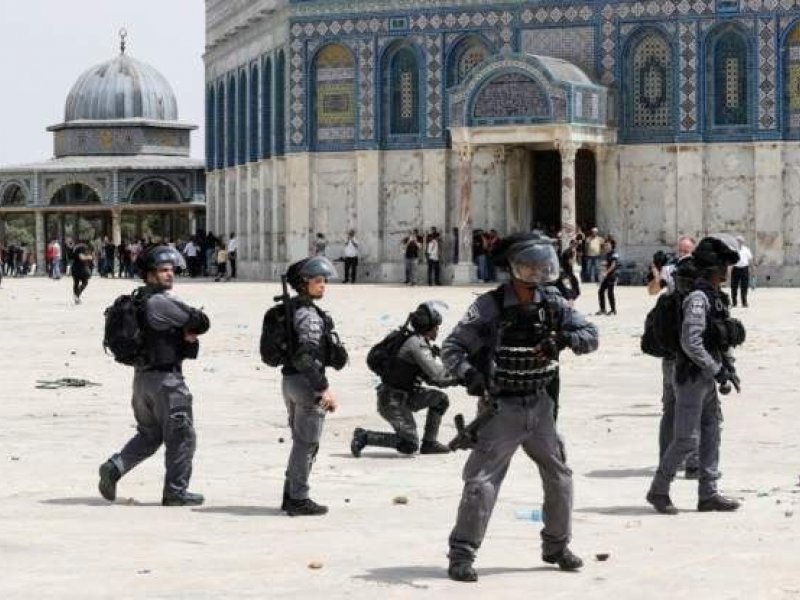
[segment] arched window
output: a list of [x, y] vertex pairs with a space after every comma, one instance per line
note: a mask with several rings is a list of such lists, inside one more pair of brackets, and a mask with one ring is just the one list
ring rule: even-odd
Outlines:
[[463, 82], [473, 69], [485, 61], [488, 55], [488, 49], [485, 43], [479, 38], [470, 36], [464, 39], [455, 46], [451, 52], [448, 62], [447, 83], [449, 88]]
[[22, 187], [17, 184], [11, 184], [6, 187], [0, 200], [0, 205], [5, 206], [24, 206], [27, 202], [25, 193]]
[[785, 87], [785, 124], [788, 129], [800, 130], [800, 22], [792, 30], [786, 38], [785, 63], [785, 73], [784, 77]]
[[222, 169], [225, 165], [225, 87], [224, 83], [219, 83], [217, 89], [216, 97], [215, 142], [216, 146], [215, 155], [215, 168]]
[[241, 165], [247, 163], [247, 117], [248, 93], [248, 88], [247, 73], [243, 70], [239, 76], [239, 83], [237, 93], [238, 102], [237, 119], [237, 165]]
[[76, 205], [100, 203], [100, 199], [97, 193], [90, 187], [80, 183], [72, 183], [61, 187], [51, 198], [50, 204], [55, 206]]
[[272, 149], [272, 62], [270, 58], [267, 58], [264, 64], [262, 83], [261, 106], [261, 138], [262, 140], [261, 153], [262, 158], [270, 158]]
[[278, 54], [276, 65], [275, 84], [275, 155], [282, 156], [285, 151], [285, 100], [286, 90], [285, 67], [285, 56], [282, 49]]
[[259, 100], [260, 74], [258, 66], [251, 66], [250, 79], [249, 121], [249, 161], [254, 162], [258, 160], [260, 156], [259, 141], [259, 108], [258, 104]]
[[628, 57], [628, 79], [630, 86], [628, 93], [629, 108], [628, 113], [628, 127], [651, 129], [660, 128], [670, 128], [673, 124], [672, 116], [674, 83], [672, 50], [662, 34], [651, 32], [634, 41]]
[[228, 79], [227, 92], [226, 97], [227, 101], [226, 122], [226, 166], [231, 167], [235, 166], [236, 152], [235, 134], [236, 134], [235, 120], [236, 104], [236, 78], [232, 74]]
[[339, 44], [329, 44], [320, 51], [314, 62], [315, 108], [315, 142], [352, 142], [355, 138], [355, 63], [352, 53], [345, 47]]
[[747, 125], [749, 121], [749, 109], [748, 94], [749, 86], [748, 77], [747, 42], [737, 30], [728, 30], [712, 40], [711, 49], [712, 55], [711, 100], [713, 108], [713, 126], [724, 126]]
[[419, 135], [420, 129], [419, 70], [417, 55], [411, 47], [402, 46], [392, 52], [388, 53], [385, 58], [384, 81], [384, 107], [385, 113], [384, 126], [390, 136]]
[[150, 180], [144, 182], [137, 187], [131, 195], [130, 202], [134, 204], [178, 203], [182, 201], [172, 186], [160, 180]]
[[206, 168], [211, 171], [216, 167], [215, 152], [215, 113], [216, 109], [215, 100], [215, 92], [213, 86], [210, 86], [207, 93], [206, 106]]

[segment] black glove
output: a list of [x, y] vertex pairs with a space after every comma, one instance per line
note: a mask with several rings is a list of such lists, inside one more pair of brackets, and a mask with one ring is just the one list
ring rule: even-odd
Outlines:
[[560, 332], [543, 340], [539, 345], [539, 350], [543, 356], [551, 360], [557, 360], [561, 351], [569, 346], [569, 337], [565, 334]]
[[731, 392], [731, 383], [738, 393], [740, 392], [740, 380], [734, 368], [723, 365], [716, 374], [714, 378], [720, 386], [720, 393], [726, 395]]
[[480, 372], [473, 368], [471, 368], [465, 373], [463, 378], [468, 395], [482, 397], [486, 391], [486, 382], [484, 377]]

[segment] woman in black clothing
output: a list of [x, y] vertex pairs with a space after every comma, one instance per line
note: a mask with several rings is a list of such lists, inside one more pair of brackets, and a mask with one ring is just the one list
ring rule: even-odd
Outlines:
[[73, 280], [73, 292], [75, 305], [81, 303], [81, 295], [88, 285], [91, 274], [92, 253], [85, 244], [79, 243], [73, 248], [72, 257], [71, 273]]
[[[600, 309], [596, 314], [599, 315], [616, 315], [616, 307], [614, 290], [617, 279], [617, 269], [619, 262], [619, 257], [616, 251], [616, 243], [613, 239], [609, 239], [605, 244], [605, 266], [604, 275], [598, 293]], [[610, 311], [606, 312], [606, 307], [605, 296], [606, 292], [608, 296]]]

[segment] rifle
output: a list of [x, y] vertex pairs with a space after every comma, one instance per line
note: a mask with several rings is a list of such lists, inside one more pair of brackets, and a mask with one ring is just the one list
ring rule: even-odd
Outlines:
[[723, 395], [728, 395], [731, 391], [731, 383], [734, 389], [735, 388], [737, 393], [741, 393], [741, 382], [727, 354], [723, 352], [721, 355], [721, 363], [729, 374], [729, 380], [719, 385], [719, 392]]
[[286, 274], [281, 274], [282, 293], [274, 298], [275, 303], [282, 303], [283, 307], [286, 324], [286, 342], [287, 346], [286, 351], [287, 360], [291, 360], [294, 355], [294, 346], [293, 325], [294, 309], [289, 292], [287, 278]]
[[457, 414], [454, 419], [455, 424], [457, 431], [457, 435], [449, 442], [448, 446], [451, 451], [462, 449], [470, 449], [475, 445], [479, 431], [497, 414], [498, 410], [496, 404], [484, 396], [487, 401], [484, 407], [479, 405], [478, 413], [473, 421], [466, 425], [462, 414]]

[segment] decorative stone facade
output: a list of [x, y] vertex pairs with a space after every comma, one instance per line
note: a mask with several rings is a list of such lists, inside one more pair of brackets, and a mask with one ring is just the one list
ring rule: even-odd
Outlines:
[[[410, 229], [434, 226], [445, 232], [446, 258], [462, 264], [450, 272], [462, 279], [469, 270], [469, 237], [475, 228], [507, 230], [530, 228], [539, 215], [558, 215], [551, 224], [568, 236], [575, 225], [595, 225], [617, 235], [624, 257], [642, 260], [683, 233], [699, 234], [721, 228], [743, 234], [763, 264], [761, 273], [783, 283], [800, 280], [799, 236], [793, 223], [795, 161], [800, 154], [800, 0], [683, 0], [477, 3], [467, 0], [297, 0], [207, 1], [208, 188], [210, 229], [239, 232], [243, 245], [242, 270], [254, 276], [275, 276], [286, 262], [307, 254], [313, 234], [322, 230], [331, 240], [330, 253], [338, 258], [347, 229], [357, 228], [369, 277], [380, 280], [400, 277], [400, 240]], [[595, 197], [591, 208], [581, 199], [589, 175]], [[547, 175], [555, 151], [560, 172]], [[588, 171], [578, 153], [594, 165]], [[253, 73], [265, 73], [256, 85]]]

